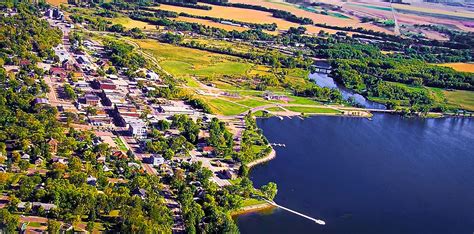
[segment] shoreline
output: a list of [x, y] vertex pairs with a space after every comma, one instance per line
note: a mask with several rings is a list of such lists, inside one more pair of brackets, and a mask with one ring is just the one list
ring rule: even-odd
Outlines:
[[270, 153], [266, 156], [262, 158], [255, 160], [247, 164], [247, 167], [250, 168], [251, 168], [257, 165], [262, 164], [266, 162], [270, 161], [276, 157], [276, 152], [272, 146], [270, 146], [272, 149]]
[[247, 206], [241, 208], [237, 210], [231, 212], [230, 215], [234, 217], [246, 214], [254, 213], [275, 208], [276, 206], [267, 202], [265, 202], [265, 203]]

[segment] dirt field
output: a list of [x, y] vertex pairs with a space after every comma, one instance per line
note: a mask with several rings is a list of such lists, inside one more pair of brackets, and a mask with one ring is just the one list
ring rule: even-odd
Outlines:
[[444, 64], [440, 64], [438, 65], [442, 66], [450, 67], [457, 71], [468, 72], [474, 73], [474, 63], [446, 63]]

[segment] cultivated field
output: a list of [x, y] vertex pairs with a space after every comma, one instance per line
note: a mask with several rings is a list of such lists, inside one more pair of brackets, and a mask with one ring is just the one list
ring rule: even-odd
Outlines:
[[[302, 17], [306, 17], [312, 19], [316, 23], [325, 23], [329, 25], [342, 26], [348, 26], [356, 28], [358, 27], [362, 27], [366, 29], [371, 29], [375, 31], [379, 31], [388, 33], [392, 33], [392, 32], [384, 28], [373, 25], [369, 23], [362, 23], [355, 17], [348, 15], [346, 15], [352, 18], [348, 19], [335, 16], [319, 14], [307, 11], [299, 8], [295, 5], [286, 3], [276, 0], [230, 0], [230, 2], [235, 3], [243, 3], [255, 5], [259, 5], [264, 6], [268, 8], [278, 9], [288, 11], [298, 16]], [[333, 4], [333, 2], [330, 3]]]
[[[285, 20], [273, 17], [271, 13], [260, 11], [248, 9], [243, 9], [239, 8], [218, 6], [212, 6], [212, 10], [205, 10], [181, 7], [177, 6], [165, 5], [163, 4], [157, 8], [161, 9], [178, 12], [178, 13], [183, 12], [195, 15], [208, 16], [234, 20], [251, 23], [276, 23], [278, 27], [278, 30], [286, 30], [292, 27], [297, 27], [300, 25]], [[223, 28], [229, 26], [229, 25], [220, 24], [215, 22], [204, 20], [192, 19], [184, 17], [180, 17], [179, 20], [183, 21], [192, 22], [197, 22], [202, 23], [209, 26], [213, 26], [220, 25], [219, 28]], [[329, 33], [335, 33], [338, 31], [336, 30], [327, 29], [309, 25], [305, 25], [308, 33], [316, 34], [323, 30]]]
[[59, 6], [61, 4], [66, 4], [67, 2], [67, 0], [48, 0], [46, 1], [52, 5], [57, 6]]
[[247, 28], [230, 25], [218, 23], [218, 22], [211, 21], [209, 20], [201, 19], [186, 17], [179, 16], [176, 20], [179, 21], [194, 23], [197, 23], [205, 25], [222, 29], [229, 31], [235, 30], [240, 32], [243, 31], [248, 30]]
[[442, 66], [450, 67], [457, 71], [466, 72], [470, 72], [474, 73], [474, 63], [446, 63], [438, 65]]

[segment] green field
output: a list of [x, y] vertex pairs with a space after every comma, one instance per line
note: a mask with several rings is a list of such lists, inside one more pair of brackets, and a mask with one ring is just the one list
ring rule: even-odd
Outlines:
[[240, 100], [242, 101], [237, 101], [237, 103], [250, 107], [254, 107], [263, 106], [271, 103], [263, 100], [252, 99], [248, 98], [250, 99]]
[[120, 138], [116, 137], [117, 138], [113, 138], [114, 141], [121, 151], [127, 152], [128, 150], [124, 143]]
[[257, 205], [267, 203], [263, 200], [260, 200], [252, 198], [247, 198], [249, 199], [245, 199], [242, 203], [242, 207], [250, 206], [255, 205]]
[[218, 114], [229, 116], [232, 115], [238, 115], [250, 109], [240, 105], [221, 99], [215, 98], [211, 98], [213, 99], [204, 99], [206, 103], [208, 103], [211, 108], [213, 113]]
[[311, 107], [293, 106], [287, 106], [285, 108], [291, 111], [308, 114], [326, 114], [324, 113], [331, 114], [339, 114], [343, 112], [334, 109], [321, 107]]
[[459, 106], [462, 108], [470, 111], [474, 111], [474, 92], [472, 91], [458, 90], [454, 91], [442, 91], [446, 98], [449, 105], [450, 104], [455, 106]]
[[271, 108], [266, 108], [267, 111], [275, 112], [279, 112], [286, 111], [280, 107], [269, 107]]

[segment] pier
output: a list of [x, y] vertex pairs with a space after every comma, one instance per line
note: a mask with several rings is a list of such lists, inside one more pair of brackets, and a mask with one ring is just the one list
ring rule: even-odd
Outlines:
[[275, 146], [286, 147], [286, 145], [282, 143], [270, 143], [271, 146]]
[[293, 210], [280, 205], [272, 201], [266, 200], [270, 204], [287, 211], [297, 215], [315, 222], [316, 223], [321, 225], [325, 225], [325, 221], [318, 219], [316, 219], [307, 215], [303, 214]]

